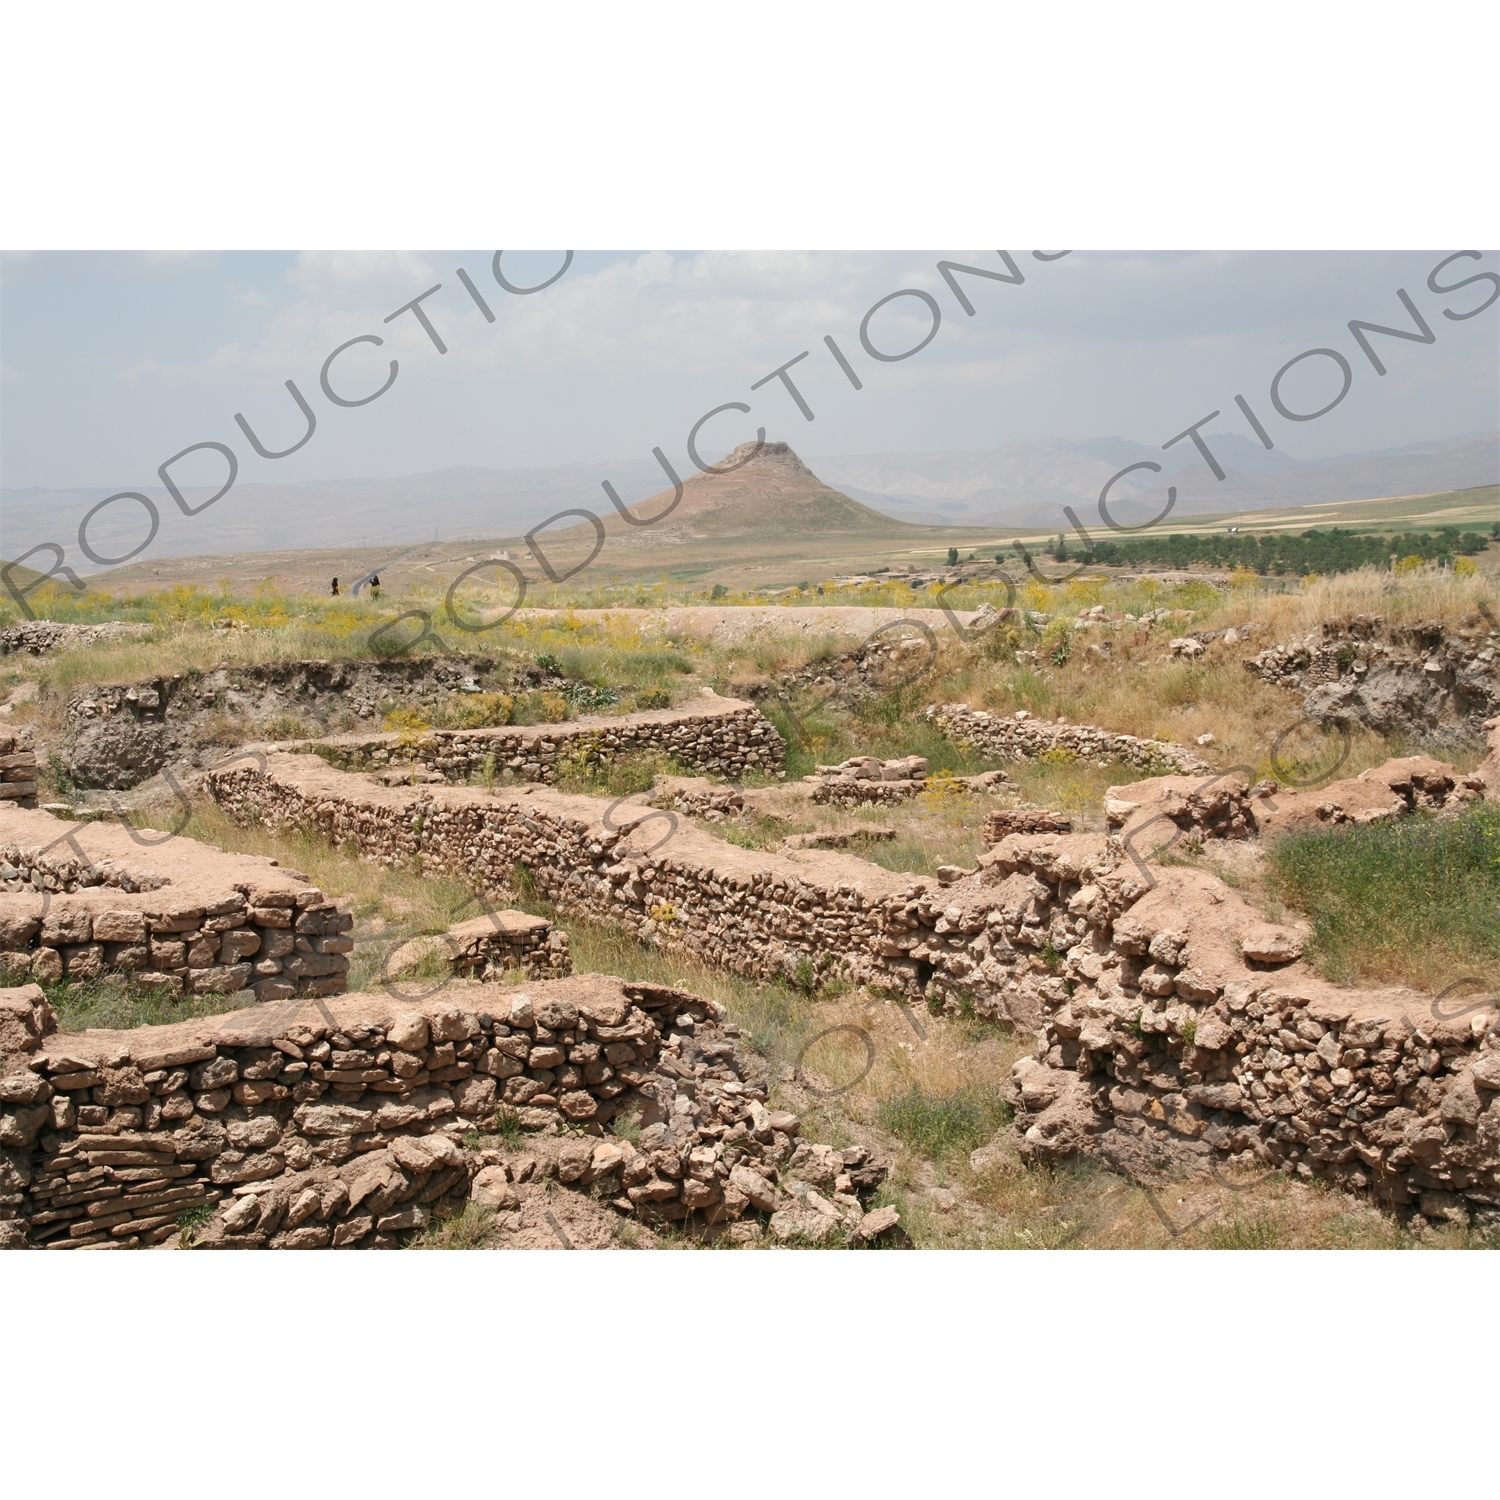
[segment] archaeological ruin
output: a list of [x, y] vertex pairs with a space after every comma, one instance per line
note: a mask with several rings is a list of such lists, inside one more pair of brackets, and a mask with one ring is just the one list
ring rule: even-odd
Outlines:
[[[1500, 787], [1500, 721], [1489, 721], [1490, 759], [1469, 775], [1428, 757], [1408, 757], [1305, 793], [1219, 771], [1177, 745], [948, 705], [928, 713], [943, 733], [1011, 763], [1057, 751], [1169, 773], [1109, 789], [1104, 832], [1073, 832], [1068, 814], [1006, 806], [984, 814], [988, 848], [973, 867], [900, 875], [849, 852], [890, 829], [798, 835], [767, 851], [719, 836], [749, 809], [737, 778], [784, 767], [783, 742], [753, 704], [706, 694], [677, 709], [521, 727], [341, 735], [250, 748], [203, 771], [200, 787], [235, 823], [307, 835], [381, 865], [463, 878], [480, 896], [484, 913], [388, 954], [376, 990], [346, 997], [354, 919], [296, 870], [121, 821], [61, 821], [14, 793], [0, 803], [0, 1212], [5, 1244], [67, 1248], [165, 1243], [190, 1222], [199, 1246], [297, 1248], [392, 1246], [451, 1204], [479, 1203], [518, 1244], [595, 1234], [584, 1218], [544, 1223], [543, 1184], [555, 1180], [643, 1226], [692, 1222], [736, 1242], [885, 1243], [899, 1233], [894, 1210], [868, 1206], [889, 1164], [799, 1138], [799, 1121], [771, 1109], [764, 1067], [719, 1006], [681, 990], [573, 973], [567, 937], [551, 920], [502, 905], [540, 897], [559, 913], [605, 923], [651, 946], [757, 979], [827, 978], [1013, 1026], [1038, 1038], [1008, 1085], [1022, 1159], [1100, 1158], [1142, 1183], [1212, 1168], [1280, 1169], [1455, 1224], [1500, 1210], [1500, 1034], [1494, 1009], [1401, 990], [1343, 990], [1313, 972], [1299, 925], [1268, 923], [1218, 876], [1161, 860], [1182, 839], [1244, 840], [1289, 828], [1361, 823], [1459, 807]], [[40, 984], [114, 975], [173, 996], [243, 999], [229, 1014], [131, 1030], [59, 1034]], [[857, 757], [807, 778], [810, 804], [889, 806], [924, 792], [927, 761]], [[616, 799], [557, 790], [561, 769], [644, 751], [700, 776], [659, 775], [650, 791]], [[9, 740], [3, 770], [16, 788], [35, 787], [35, 758]], [[525, 1134], [516, 1148], [474, 1144], [503, 1115]], [[1005, 787], [1003, 771], [949, 781], [968, 793]], [[638, 1142], [603, 1129], [625, 1110], [640, 1124]]]

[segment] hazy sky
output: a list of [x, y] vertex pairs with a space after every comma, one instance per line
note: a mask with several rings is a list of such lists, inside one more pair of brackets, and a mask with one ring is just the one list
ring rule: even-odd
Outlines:
[[[1451, 250], [1387, 253], [1075, 253], [1049, 263], [1013, 250], [1024, 285], [959, 277], [977, 313], [968, 317], [936, 268], [941, 258], [1002, 271], [996, 251], [757, 253], [580, 252], [557, 283], [529, 297], [498, 286], [488, 252], [127, 254], [35, 253], [0, 258], [0, 482], [5, 486], [157, 488], [156, 465], [193, 442], [225, 442], [240, 456], [240, 483], [410, 474], [459, 464], [511, 468], [682, 452], [688, 428], [711, 407], [742, 400], [754, 409], [715, 418], [701, 439], [709, 461], [763, 426], [807, 455], [989, 449], [1014, 438], [1125, 436], [1156, 445], [1218, 408], [1213, 428], [1251, 433], [1233, 402], [1243, 392], [1284, 451], [1304, 459], [1389, 447], [1497, 426], [1497, 307], [1455, 322], [1494, 290], [1486, 281], [1443, 296], [1428, 290], [1428, 274]], [[1267, 390], [1278, 368], [1304, 349], [1335, 347], [1354, 370], [1349, 396], [1321, 420], [1293, 423], [1275, 415]], [[876, 301], [904, 288], [928, 292], [942, 312], [938, 335], [910, 359], [880, 363], [861, 348], [860, 321]], [[1405, 288], [1437, 336], [1432, 346], [1374, 337], [1389, 374], [1379, 378], [1346, 327], [1351, 318], [1410, 328], [1396, 289]], [[931, 325], [926, 304], [906, 296], [875, 313], [869, 335], [886, 352], [909, 348]], [[1294, 409], [1315, 410], [1339, 391], [1338, 368], [1317, 357], [1287, 376], [1282, 396]], [[335, 362], [333, 387], [351, 397], [376, 389], [394, 357], [401, 368], [391, 389], [367, 406], [338, 408], [319, 390], [322, 362], [339, 344], [370, 333], [385, 345], [356, 344]], [[299, 452], [279, 461], [256, 457], [233, 419], [241, 411], [269, 449], [288, 447], [306, 428], [283, 384], [291, 378], [316, 411], [317, 433]], [[518, 285], [544, 280], [561, 265], [562, 254], [507, 254], [500, 269]], [[780, 381], [749, 387], [803, 350], [812, 351], [791, 373], [817, 417], [807, 423]], [[438, 282], [442, 289], [422, 304], [449, 350], [441, 355], [412, 314], [382, 319]], [[199, 454], [176, 470], [182, 483], [220, 482], [222, 460]], [[1439, 279], [1449, 284], [1500, 266], [1495, 253], [1452, 263]], [[832, 334], [864, 383], [856, 392], [822, 343]], [[497, 319], [488, 323], [455, 274], [463, 266]]]

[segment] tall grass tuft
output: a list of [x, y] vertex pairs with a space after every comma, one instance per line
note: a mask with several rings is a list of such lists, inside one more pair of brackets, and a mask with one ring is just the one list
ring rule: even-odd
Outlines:
[[877, 1123], [899, 1137], [910, 1148], [936, 1160], [949, 1159], [969, 1153], [990, 1139], [1010, 1117], [1009, 1109], [995, 1093], [971, 1086], [947, 1092], [931, 1092], [915, 1084], [881, 1101], [877, 1109]]

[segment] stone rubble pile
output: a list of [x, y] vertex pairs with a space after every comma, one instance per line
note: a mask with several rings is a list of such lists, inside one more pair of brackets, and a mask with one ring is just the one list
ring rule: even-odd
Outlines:
[[302, 874], [267, 859], [226, 853], [193, 840], [101, 823], [68, 823], [41, 812], [0, 812], [0, 974], [12, 983], [28, 978], [44, 983], [122, 975], [135, 984], [174, 994], [225, 995], [248, 989], [262, 1002], [342, 994], [346, 988], [353, 920]]
[[482, 777], [550, 784], [568, 764], [607, 764], [624, 755], [651, 752], [708, 775], [736, 778], [753, 769], [772, 776], [783, 767], [786, 747], [774, 727], [752, 703], [719, 697], [706, 690], [702, 696], [671, 709], [643, 711], [616, 717], [588, 716], [559, 723], [466, 730], [433, 728], [414, 732], [332, 736], [297, 747], [314, 753], [341, 770], [375, 770], [408, 767], [458, 785]]
[[[856, 1235], [887, 1168], [866, 1155], [800, 1142], [796, 1117], [765, 1109], [766, 1087], [755, 1059], [716, 1005], [677, 990], [590, 975], [517, 989], [468, 984], [416, 1003], [363, 996], [120, 1032], [59, 1036], [43, 993], [33, 985], [0, 994], [0, 1247], [86, 1248], [161, 1243], [195, 1219], [195, 1244], [208, 1248], [385, 1247], [428, 1225], [437, 1205], [466, 1198], [501, 1213], [515, 1208], [514, 1174], [494, 1150], [472, 1149], [472, 1135], [513, 1109], [523, 1130], [565, 1136], [552, 1155], [558, 1176], [648, 1223], [692, 1221], [707, 1226], [790, 1212], [772, 1231], [782, 1238], [826, 1240], [833, 1233]], [[625, 1110], [642, 1126], [638, 1143], [602, 1133], [603, 1124]]]
[[433, 956], [449, 972], [461, 978], [498, 983], [518, 970], [531, 980], [567, 977], [573, 971], [567, 934], [545, 918], [510, 909], [492, 912], [451, 926], [445, 934], [413, 938], [394, 951], [382, 966], [383, 975], [395, 979], [418, 969]]
[[1024, 709], [1009, 715], [994, 714], [960, 703], [929, 706], [924, 714], [952, 741], [990, 758], [1015, 761], [1034, 759], [1049, 753], [1070, 752], [1080, 761], [1101, 766], [1122, 761], [1145, 770], [1172, 770], [1186, 774], [1213, 774], [1210, 765], [1183, 747], [1167, 741], [1143, 739], [1090, 726], [1048, 722], [1034, 718]]
[[701, 818], [710, 823], [740, 816], [745, 810], [744, 796], [740, 788], [731, 784], [718, 784], [706, 778], [660, 775], [655, 778], [648, 801], [650, 806]]
[[0, 728], [0, 800], [13, 802], [24, 808], [35, 808], [38, 789], [38, 769], [36, 753], [28, 733]]

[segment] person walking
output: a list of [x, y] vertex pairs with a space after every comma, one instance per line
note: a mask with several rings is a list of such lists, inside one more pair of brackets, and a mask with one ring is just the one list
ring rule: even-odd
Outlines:
[[338, 577], [333, 577], [331, 585], [331, 591], [332, 597], [338, 597], [340, 592]]
[[372, 577], [371, 582], [371, 592], [373, 598], [378, 599], [381, 585], [378, 575]]

